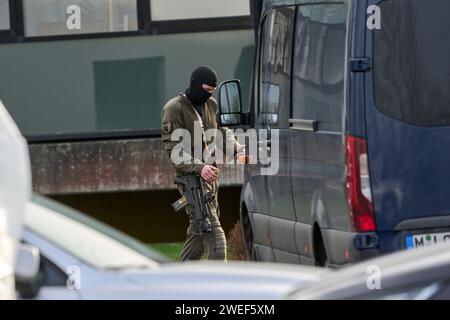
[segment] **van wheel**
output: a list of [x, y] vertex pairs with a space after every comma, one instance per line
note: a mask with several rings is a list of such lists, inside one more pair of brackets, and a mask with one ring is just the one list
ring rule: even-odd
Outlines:
[[320, 229], [317, 225], [314, 229], [314, 245], [315, 261], [315, 265], [321, 267], [328, 268], [329, 266], [329, 260], [326, 251], [322, 236], [320, 230]]
[[243, 235], [244, 242], [247, 256], [250, 261], [257, 261], [256, 247], [255, 246], [253, 232], [248, 214], [245, 212], [242, 213], [241, 219]]

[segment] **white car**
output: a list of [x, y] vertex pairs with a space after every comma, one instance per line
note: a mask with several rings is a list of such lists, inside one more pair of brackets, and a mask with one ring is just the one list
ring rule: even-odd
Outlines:
[[450, 242], [435, 244], [431, 244], [420, 248], [401, 251], [359, 263], [329, 274], [319, 282], [307, 287], [302, 287], [290, 294], [286, 299], [313, 300], [335, 300], [339, 299], [352, 300], [450, 300]]
[[34, 196], [32, 202], [28, 204], [24, 226], [23, 241], [40, 252], [41, 261], [38, 275], [33, 283], [21, 288], [26, 298], [49, 299], [153, 299], [182, 300], [200, 299], [204, 300], [219, 299], [279, 299], [294, 289], [319, 280], [323, 270], [313, 268], [288, 265], [241, 262], [228, 263], [212, 262], [166, 263], [167, 259], [156, 253], [137, 241], [108, 226], [47, 198]]
[[[17, 241], [20, 235], [21, 226], [26, 202], [31, 198], [31, 174], [30, 163], [27, 144], [14, 122], [0, 100], [0, 299], [14, 299], [15, 295], [14, 284], [14, 279], [15, 263], [17, 252]], [[26, 265], [21, 263], [17, 277], [25, 281], [29, 275], [27, 268], [21, 268]], [[27, 248], [24, 248], [20, 257], [26, 257]], [[25, 274], [21, 273], [23, 270]]]

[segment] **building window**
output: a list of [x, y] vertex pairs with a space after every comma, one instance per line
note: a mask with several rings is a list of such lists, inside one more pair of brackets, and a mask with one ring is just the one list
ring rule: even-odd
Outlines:
[[250, 14], [250, 0], [193, 0], [151, 0], [151, 17], [152, 21], [184, 20], [193, 19], [228, 17], [249, 16]]
[[9, 1], [7, 0], [0, 0], [0, 30], [9, 30], [10, 28], [9, 6]]
[[138, 31], [137, 11], [137, 0], [23, 0], [24, 17], [25, 27], [25, 36], [40, 36], [63, 35], [113, 32]]

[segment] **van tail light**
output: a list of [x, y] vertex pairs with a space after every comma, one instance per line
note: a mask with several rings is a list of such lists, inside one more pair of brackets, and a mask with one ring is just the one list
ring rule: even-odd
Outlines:
[[376, 225], [372, 200], [368, 167], [367, 150], [367, 143], [365, 139], [351, 136], [346, 136], [346, 176], [349, 209], [349, 213], [353, 231], [358, 232], [370, 232], [375, 231]]

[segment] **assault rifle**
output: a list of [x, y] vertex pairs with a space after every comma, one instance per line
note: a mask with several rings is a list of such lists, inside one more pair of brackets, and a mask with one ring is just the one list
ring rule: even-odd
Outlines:
[[188, 205], [191, 205], [192, 209], [192, 217], [190, 217], [201, 233], [212, 232], [212, 226], [209, 217], [211, 213], [208, 204], [213, 202], [215, 198], [212, 192], [205, 193], [204, 190], [202, 180], [200, 176], [196, 174], [189, 174], [187, 175], [175, 177], [175, 183], [183, 186], [183, 192], [184, 196], [171, 205], [176, 212], [181, 210]]

